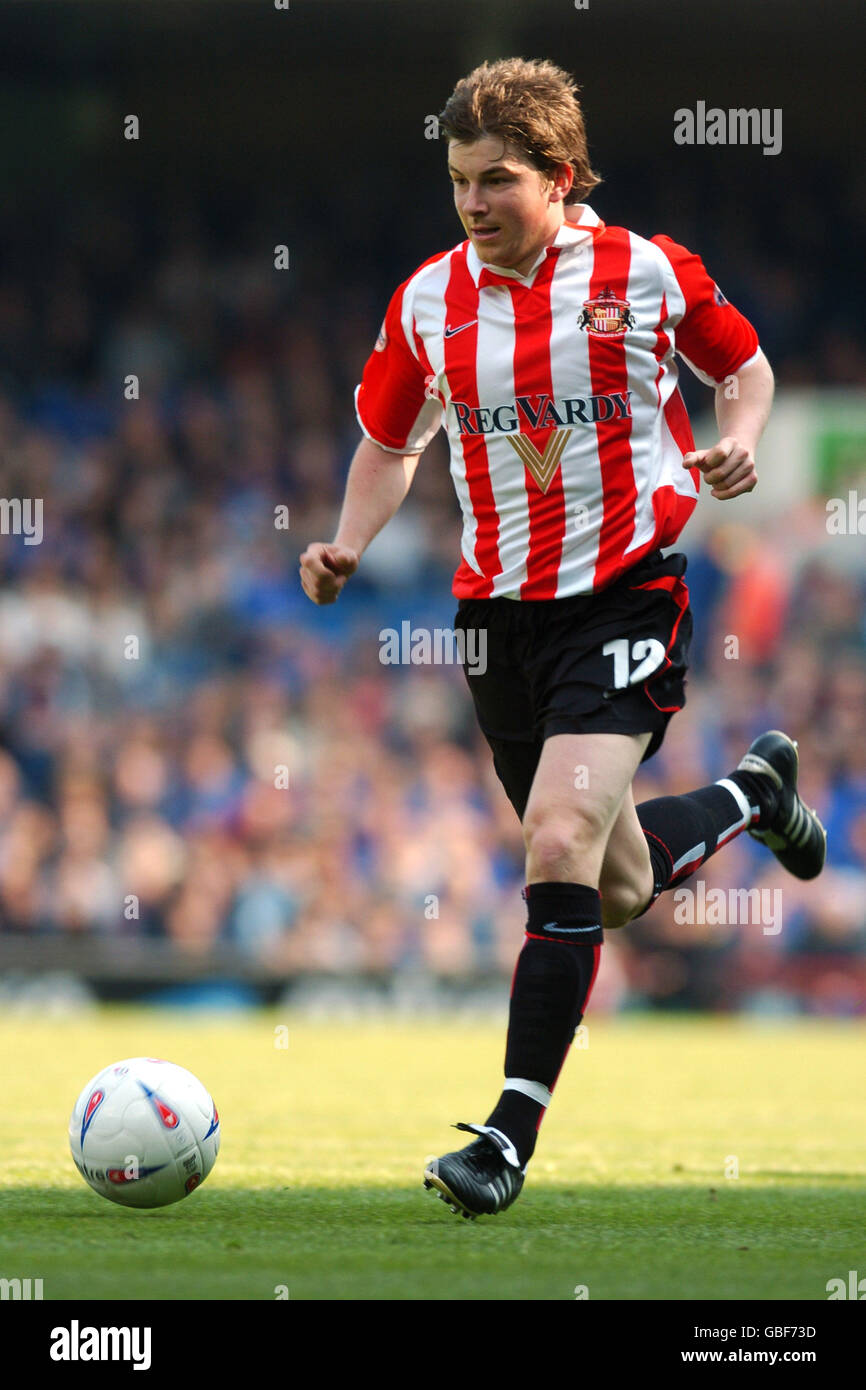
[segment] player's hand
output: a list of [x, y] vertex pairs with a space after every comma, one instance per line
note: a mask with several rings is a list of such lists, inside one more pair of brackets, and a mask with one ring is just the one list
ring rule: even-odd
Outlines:
[[314, 603], [322, 605], [335, 602], [346, 582], [358, 568], [361, 559], [356, 552], [340, 545], [324, 543], [311, 543], [300, 557], [300, 576], [303, 590]]
[[749, 450], [732, 437], [725, 437], [710, 449], [693, 451], [686, 454], [683, 459], [683, 468], [697, 467], [711, 487], [711, 495], [720, 500], [726, 500], [753, 490], [758, 482], [754, 460]]

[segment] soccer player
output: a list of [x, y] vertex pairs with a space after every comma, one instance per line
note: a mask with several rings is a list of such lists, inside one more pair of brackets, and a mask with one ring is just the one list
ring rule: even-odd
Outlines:
[[[401, 505], [422, 452], [443, 423], [449, 436], [452, 474], [463, 515], [462, 557], [454, 579], [457, 630], [487, 630], [486, 671], [463, 669], [499, 777], [522, 823], [526, 849], [526, 932], [512, 984], [502, 1093], [484, 1122], [456, 1126], [477, 1136], [468, 1146], [431, 1162], [423, 1180], [465, 1217], [499, 1212], [518, 1197], [554, 1085], [594, 986], [605, 928], [625, 926], [743, 830], [764, 842], [791, 874], [812, 879], [824, 866], [826, 835], [817, 815], [799, 800], [797, 744], [779, 730], [763, 733], [727, 777], [691, 793], [634, 804], [631, 786], [636, 770], [662, 743], [668, 720], [681, 707], [691, 627], [684, 554], [669, 552], [696, 504], [701, 474], [718, 501], [731, 501], [756, 487], [755, 451], [770, 411], [774, 378], [751, 324], [725, 298], [696, 255], [662, 234], [649, 239], [603, 222], [583, 200], [599, 181], [589, 165], [582, 113], [572, 78], [550, 62], [509, 59], [479, 66], [457, 84], [440, 117], [457, 211], [467, 238], [423, 263], [394, 293], [355, 397], [362, 439], [352, 462], [337, 532], [332, 543], [313, 542], [301, 556], [301, 586], [316, 604], [334, 602], [372, 539]], [[714, 390], [719, 441], [697, 451], [678, 386], [676, 353]]]

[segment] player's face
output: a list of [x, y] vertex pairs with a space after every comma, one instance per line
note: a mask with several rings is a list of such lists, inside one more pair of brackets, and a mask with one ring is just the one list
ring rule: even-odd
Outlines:
[[527, 273], [543, 247], [552, 243], [564, 218], [564, 197], [570, 186], [570, 175], [564, 170], [562, 179], [548, 180], [513, 146], [496, 137], [485, 137], [471, 143], [449, 141], [449, 172], [453, 182], [456, 211], [480, 259], [490, 264]]

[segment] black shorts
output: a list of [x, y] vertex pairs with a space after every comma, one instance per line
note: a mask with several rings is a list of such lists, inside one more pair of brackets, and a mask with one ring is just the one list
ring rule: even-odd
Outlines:
[[559, 733], [652, 733], [643, 761], [652, 756], [661, 745], [670, 716], [685, 705], [685, 676], [693, 623], [684, 576], [687, 562], [683, 554], [655, 551], [600, 593], [550, 600], [460, 599], [454, 629], [475, 629], [474, 639], [465, 639], [463, 667], [481, 728], [492, 750], [496, 772], [521, 820], [545, 738]]

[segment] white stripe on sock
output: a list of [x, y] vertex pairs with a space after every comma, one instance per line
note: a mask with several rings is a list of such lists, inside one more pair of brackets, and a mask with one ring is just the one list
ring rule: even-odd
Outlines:
[[743, 829], [748, 822], [742, 817], [727, 828], [717, 837], [716, 846], [717, 850], [724, 846], [732, 837]]
[[691, 849], [672, 865], [671, 878], [675, 875], [684, 867], [705, 857], [706, 845], [704, 840]]
[[714, 784], [724, 788], [734, 799], [743, 817], [745, 824], [749, 824], [758, 813], [758, 808], [751, 806], [744, 792], [735, 783], [725, 778], [719, 780]]
[[507, 1078], [504, 1085], [503, 1089], [517, 1091], [526, 1095], [545, 1107], [549, 1106], [552, 1096], [550, 1090], [541, 1083], [523, 1078]]

